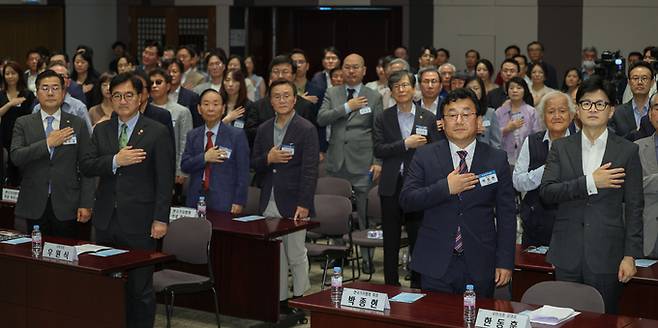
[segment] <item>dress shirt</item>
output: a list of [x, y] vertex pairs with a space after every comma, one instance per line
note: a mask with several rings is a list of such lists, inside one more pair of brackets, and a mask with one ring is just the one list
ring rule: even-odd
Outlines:
[[[131, 135], [138, 120], [140, 116], [139, 112], [138, 112], [131, 118], [126, 122], [121, 121], [118, 116], [116, 118], [118, 122], [117, 129], [117, 137], [121, 136], [121, 131], [123, 123], [127, 124], [127, 129], [126, 133], [127, 135], [127, 139], [130, 140]], [[113, 157], [112, 163], [112, 167], [113, 173], [116, 173], [116, 171], [119, 166], [117, 163], [116, 158], [116, 153]]]
[[427, 107], [423, 99], [420, 101], [421, 107], [431, 112], [436, 116], [438, 117], [437, 112], [440, 98], [438, 95], [435, 100], [428, 106]]
[[[410, 136], [413, 129], [415, 118], [416, 108], [415, 104], [412, 103], [410, 112], [402, 112], [398, 106], [397, 111], [397, 118], [399, 125], [403, 141]], [[402, 174], [404, 167], [404, 160], [400, 166], [400, 171]], [[406, 143], [405, 144], [405, 150], [408, 150]]]
[[[42, 120], [44, 131], [47, 131], [48, 122], [47, 117], [51, 116], [55, 118], [54, 119], [52, 123], [53, 132], [55, 130], [59, 130], [60, 123], [61, 119], [61, 109], [58, 109], [56, 112], [51, 115], [47, 113], [42, 110], [40, 112]], [[49, 149], [50, 154], [54, 148], [48, 147]], [[48, 137], [46, 134], [46, 138]]]
[[[526, 137], [521, 148], [513, 173], [513, 187], [519, 192], [527, 192], [539, 188], [544, 171], [546, 165], [543, 165], [533, 170], [529, 171], [530, 160], [528, 136]], [[548, 141], [549, 151], [552, 145], [552, 141], [549, 137], [549, 131], [546, 131], [543, 140], [544, 142]], [[570, 135], [569, 128], [565, 131], [564, 138]]]
[[[65, 112], [81, 118], [87, 126], [90, 134], [92, 133], [92, 126], [88, 111], [86, 105], [77, 99], [71, 97], [69, 93], [66, 93], [64, 100], [61, 106], [61, 110]], [[33, 113], [37, 112], [42, 109], [40, 104], [36, 104], [33, 110]]]
[[[348, 89], [354, 89], [353, 97], [355, 98], [358, 97], [358, 96], [363, 85], [361, 82], [359, 85], [353, 86], [345, 85], [345, 89], [346, 95], [349, 95]], [[344, 105], [344, 108], [347, 115], [353, 111], [349, 108], [347, 101]]]
[[476, 144], [476, 140], [473, 140], [466, 148], [462, 149], [455, 144], [449, 140], [449, 146], [453, 164], [453, 169], [458, 169], [461, 159], [457, 152], [462, 150], [467, 152], [466, 161], [468, 167], [469, 173], [472, 166], [472, 162], [474, 155]]
[[592, 143], [583, 132], [581, 141], [582, 149], [582, 166], [583, 172], [586, 177], [587, 189], [588, 195], [598, 194], [598, 190], [593, 177], [593, 172], [601, 166], [606, 147], [608, 136], [608, 131], [606, 128], [603, 133]]
[[638, 106], [634, 98], [633, 97], [632, 102], [632, 107], [635, 120], [636, 124], [636, 129], [639, 129], [640, 125], [640, 122], [643, 116], [647, 115], [649, 108], [649, 103], [648, 99], [647, 101], [642, 108], [638, 108]]
[[[212, 132], [213, 134], [213, 145], [217, 146], [217, 139], [220, 123], [220, 121], [218, 121], [214, 126], [209, 128], [207, 125], [205, 125], [204, 136], [207, 136], [207, 132]], [[206, 149], [207, 145], [207, 138], [208, 137], [204, 138], [204, 149]]]
[[[282, 143], [284, 137], [291, 122], [295, 115], [295, 111], [293, 109], [292, 114], [284, 124], [283, 127], [278, 127], [276, 123], [277, 117], [278, 119], [278, 114], [276, 114], [273, 124], [274, 124], [273, 135], [273, 144], [280, 147]], [[264, 213], [268, 213], [269, 216], [278, 217], [283, 217], [280, 213], [276, 204], [274, 192], [274, 184], [272, 187], [268, 203]]]
[[[178, 101], [180, 90], [180, 84], [175, 90], [170, 92], [168, 95], [168, 97], [169, 101], [177, 103]], [[181, 83], [182, 85], [182, 82]]]
[[324, 71], [323, 73], [325, 77], [327, 88], [333, 87], [332, 81], [331, 80], [331, 76], [329, 72], [328, 71]]

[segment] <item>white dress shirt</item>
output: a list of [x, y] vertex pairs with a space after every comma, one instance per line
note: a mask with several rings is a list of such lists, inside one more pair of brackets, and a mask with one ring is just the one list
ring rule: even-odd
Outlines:
[[[537, 189], [540, 186], [545, 167], [545, 164], [533, 170], [529, 171], [530, 159], [528, 140], [529, 137], [526, 137], [521, 148], [513, 173], [513, 187], [519, 192], [526, 192]], [[549, 137], [549, 132], [546, 130], [543, 140], [544, 141], [548, 140], [550, 149], [552, 145], [552, 141]], [[570, 131], [566, 129], [564, 137], [570, 136]]]
[[456, 152], [462, 150], [467, 151], [466, 162], [469, 173], [471, 170], [472, 162], [474, 154], [476, 143], [475, 139], [464, 149], [462, 149], [455, 144], [449, 140], [449, 146], [452, 159], [453, 163], [453, 168], [455, 169], [459, 168], [459, 164], [461, 160], [460, 156]]
[[582, 146], [582, 166], [583, 172], [586, 177], [588, 195], [598, 194], [598, 190], [593, 177], [593, 172], [601, 166], [607, 143], [608, 135], [608, 131], [606, 128], [603, 133], [592, 143], [583, 132], [581, 144]]

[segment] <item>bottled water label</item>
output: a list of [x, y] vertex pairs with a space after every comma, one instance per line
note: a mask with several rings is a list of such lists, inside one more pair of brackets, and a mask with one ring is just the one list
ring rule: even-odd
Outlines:
[[341, 288], [342, 286], [342, 277], [332, 277], [331, 282], [332, 289], [333, 288]]
[[476, 298], [472, 296], [465, 296], [464, 299], [464, 307], [475, 307], [476, 303]]

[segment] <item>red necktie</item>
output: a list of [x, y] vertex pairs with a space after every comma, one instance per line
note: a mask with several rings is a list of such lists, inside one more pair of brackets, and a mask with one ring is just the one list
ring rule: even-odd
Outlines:
[[[468, 169], [466, 161], [467, 153], [466, 151], [461, 150], [456, 152], [458, 154], [460, 158], [459, 169], [459, 174], [464, 174], [468, 172]], [[458, 227], [455, 239], [454, 247], [454, 251], [458, 253], [462, 253], [464, 249], [463, 246], [462, 236], [460, 227], [458, 224]], [[461, 200], [461, 195], [460, 198]]]
[[[208, 191], [209, 189], [209, 182], [211, 174], [211, 163], [206, 163], [204, 173], [203, 187], [204, 191]], [[205, 149], [205, 152], [214, 147], [212, 139], [212, 136], [215, 134], [211, 131], [207, 131], [206, 133], [207, 137], [207, 141]]]

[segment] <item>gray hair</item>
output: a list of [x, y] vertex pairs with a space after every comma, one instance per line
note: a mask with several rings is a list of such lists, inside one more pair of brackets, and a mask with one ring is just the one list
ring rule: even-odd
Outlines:
[[435, 66], [431, 65], [420, 69], [417, 74], [419, 80], [420, 79], [421, 79], [424, 73], [431, 72], [433, 72], [437, 74], [438, 75], [440, 75], [437, 68]]
[[400, 70], [402, 71], [397, 71], [392, 73], [388, 79], [388, 86], [390, 90], [394, 90], [394, 85], [396, 84], [402, 79], [406, 76], [406, 78], [407, 76], [412, 87], [415, 87], [416, 81], [416, 80], [413, 74], [407, 70]]
[[555, 90], [556, 91], [551, 91], [544, 95], [536, 107], [536, 109], [543, 122], [544, 118], [544, 108], [547, 102], [553, 98], [563, 96], [567, 101], [568, 109], [571, 114], [576, 114], [576, 108], [575, 104], [572, 99], [569, 95], [563, 92]]
[[456, 72], [456, 68], [453, 64], [449, 63], [445, 63], [440, 66], [439, 66], [438, 70], [439, 72], [445, 67], [446, 67], [450, 68], [453, 72], [454, 73]]
[[410, 69], [409, 63], [405, 60], [401, 58], [396, 58], [388, 63], [387, 68], [395, 64], [402, 64], [403, 66], [403, 70], [409, 71]]

